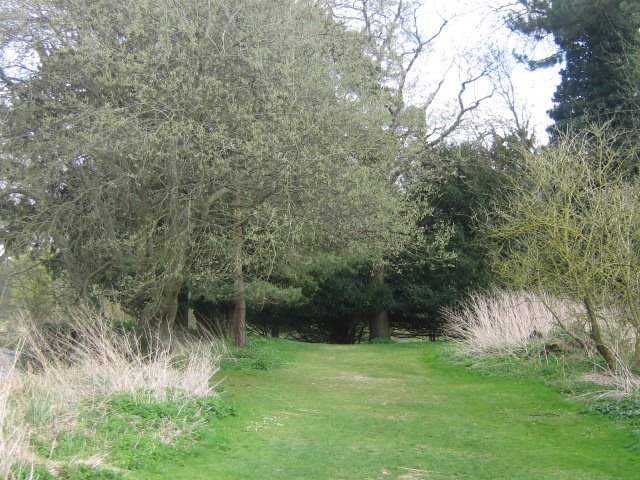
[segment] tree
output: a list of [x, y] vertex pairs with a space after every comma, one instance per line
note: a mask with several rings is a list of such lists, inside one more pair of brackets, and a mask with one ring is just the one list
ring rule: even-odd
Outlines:
[[3, 45], [17, 47], [24, 59], [17, 66], [2, 69], [4, 120], [3, 199], [6, 206], [27, 210], [6, 223], [3, 240], [8, 246], [53, 252], [52, 266], [64, 272], [82, 299], [105, 290], [113, 291], [129, 310], [168, 337], [175, 321], [179, 295], [186, 283], [206, 291], [208, 286], [231, 282], [236, 344], [244, 345], [246, 281], [266, 276], [282, 252], [317, 248], [368, 248], [375, 252], [393, 242], [402, 222], [393, 220], [397, 202], [392, 188], [380, 182], [377, 167], [360, 161], [387, 141], [380, 122], [382, 108], [358, 91], [367, 85], [362, 70], [371, 63], [355, 48], [359, 37], [343, 28], [312, 3], [275, 0], [177, 3], [169, 0], [132, 2], [24, 0], [7, 4], [4, 14], [14, 14], [3, 33]]
[[[419, 13], [422, 3], [418, 0], [385, 0], [381, 1], [359, 0], [327, 0], [326, 3], [337, 21], [358, 32], [365, 38], [364, 53], [373, 60], [372, 79], [382, 88], [382, 99], [387, 110], [385, 129], [393, 137], [394, 143], [390, 144], [383, 156], [392, 158], [393, 162], [388, 170], [382, 173], [392, 187], [401, 185], [415, 159], [415, 150], [420, 150], [424, 144], [433, 147], [441, 143], [459, 129], [467, 115], [479, 107], [491, 94], [469, 100], [465, 95], [471, 85], [488, 76], [489, 72], [483, 65], [477, 72], [471, 71], [464, 72], [455, 101], [454, 112], [444, 119], [430, 117], [428, 113], [445, 80], [443, 79], [424, 101], [411, 105], [407, 100], [407, 93], [411, 87], [410, 80], [416, 66], [425, 59], [435, 41], [447, 26], [448, 22], [445, 18], [433, 32], [427, 33], [420, 28]], [[384, 307], [369, 317], [370, 339], [389, 338], [391, 333], [388, 312]], [[376, 259], [371, 269], [371, 280], [378, 283], [380, 289], [384, 288], [385, 274], [388, 270], [389, 257]], [[417, 213], [408, 203], [404, 214]]]
[[564, 61], [564, 67], [561, 71], [561, 81], [554, 95], [554, 106], [549, 113], [555, 124], [554, 130], [565, 133], [571, 128], [585, 128], [594, 123], [601, 125], [610, 123], [616, 128], [628, 128], [636, 124], [637, 110], [627, 93], [624, 82], [626, 65], [625, 58], [628, 51], [640, 45], [640, 6], [637, 2], [613, 0], [520, 0], [516, 3], [521, 7], [517, 12], [512, 12], [508, 18], [511, 28], [539, 40], [548, 35], [552, 36], [558, 48], [556, 53], [544, 59], [528, 59], [531, 67], [538, 68]]
[[632, 363], [636, 369], [640, 367], [640, 328], [637, 292], [640, 258], [638, 222], [638, 183], [625, 177], [625, 165], [635, 158], [634, 150], [621, 148], [619, 135], [611, 135], [605, 130], [596, 128], [578, 135], [565, 136], [538, 153], [524, 152], [519, 176], [513, 178], [508, 193], [508, 201], [495, 211], [490, 231], [498, 248], [497, 264], [502, 275], [514, 284], [543, 293], [552, 293], [562, 299], [582, 303], [586, 317], [591, 341], [610, 369], [617, 369], [617, 360], [603, 329], [603, 319], [617, 311], [634, 330], [636, 336]]
[[[425, 150], [405, 181], [408, 194], [417, 205], [422, 205], [417, 222], [417, 231], [420, 237], [415, 243], [422, 246], [417, 252], [405, 251], [393, 262], [396, 267], [389, 276], [395, 300], [391, 315], [392, 323], [409, 330], [422, 328], [433, 334], [439, 331], [443, 321], [441, 310], [446, 307], [453, 307], [471, 291], [486, 288], [497, 280], [489, 265], [490, 245], [485, 241], [481, 213], [498, 199], [507, 180], [509, 165], [503, 151], [505, 139], [496, 138], [494, 146], [490, 149], [478, 142], [455, 145], [444, 144]], [[432, 248], [432, 255], [424, 255], [425, 245]]]

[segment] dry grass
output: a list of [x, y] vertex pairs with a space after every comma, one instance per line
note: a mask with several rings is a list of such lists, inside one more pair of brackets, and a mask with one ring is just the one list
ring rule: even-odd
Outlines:
[[33, 464], [31, 455], [28, 448], [30, 431], [25, 424], [24, 419], [20, 417], [12, 406], [10, 399], [16, 391], [20, 389], [21, 381], [14, 368], [5, 373], [0, 381], [0, 479], [13, 480], [15, 472], [22, 471], [24, 480], [31, 478], [31, 472]]
[[[580, 345], [586, 358], [593, 359], [599, 357], [589, 336], [584, 309], [579, 303], [558, 300], [549, 296], [540, 297], [528, 292], [496, 290], [488, 293], [473, 293], [460, 309], [445, 311], [448, 333], [457, 339], [456, 349], [460, 355], [479, 358], [490, 356], [510, 356], [543, 351], [540, 344], [562, 333], [572, 337], [574, 345]], [[603, 335], [618, 364], [615, 372], [604, 370], [583, 379], [607, 386], [606, 394], [619, 396], [636, 395], [640, 394], [640, 379], [630, 368], [635, 335], [623, 312], [612, 307], [599, 312]], [[598, 371], [598, 363], [594, 360], [594, 368]]]
[[450, 335], [461, 340], [458, 346], [462, 353], [473, 356], [500, 355], [509, 354], [527, 347], [527, 345], [553, 335], [557, 327], [556, 319], [545, 303], [539, 300], [532, 294], [525, 292], [513, 292], [497, 290], [487, 294], [472, 293], [460, 309], [449, 309], [444, 312], [447, 322], [447, 330]]
[[88, 311], [79, 311], [72, 315], [71, 322], [63, 328], [44, 328], [33, 321], [24, 321], [21, 329], [24, 357], [28, 367], [19, 372], [15, 370], [0, 386], [0, 479], [8, 480], [12, 478], [9, 469], [12, 464], [32, 465], [36, 462], [46, 463], [46, 459], [36, 459], [28, 447], [30, 434], [53, 437], [58, 431], [73, 429], [81, 406], [121, 392], [142, 392], [159, 401], [165, 400], [170, 392], [172, 401], [215, 395], [212, 380], [218, 369], [222, 346], [210, 338], [175, 338], [168, 344], [151, 341], [152, 335], [141, 338], [117, 330], [99, 315]]
[[169, 345], [153, 341], [152, 334], [141, 338], [114, 330], [110, 324], [96, 314], [82, 312], [74, 316], [71, 328], [45, 329], [29, 324], [24, 328], [23, 338], [31, 360], [38, 368], [32, 375], [35, 383], [42, 383], [43, 391], [56, 392], [67, 401], [72, 401], [119, 392], [134, 392], [142, 390], [160, 400], [164, 399], [168, 389], [177, 390], [189, 397], [204, 397], [214, 393], [210, 380], [217, 371], [220, 347], [213, 344], [211, 339], [172, 339]]

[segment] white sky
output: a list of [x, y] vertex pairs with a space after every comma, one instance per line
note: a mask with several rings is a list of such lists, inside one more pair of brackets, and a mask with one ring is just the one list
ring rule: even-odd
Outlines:
[[[517, 64], [511, 52], [515, 50], [520, 53], [529, 52], [536, 58], [542, 58], [552, 51], [553, 44], [536, 45], [513, 33], [504, 24], [493, 8], [506, 4], [505, 0], [424, 0], [421, 18], [426, 33], [435, 32], [443, 17], [451, 19], [442, 36], [438, 38], [433, 52], [424, 58], [420, 66], [414, 94], [417, 98], [424, 98], [432, 89], [432, 85], [439, 80], [450, 65], [453, 57], [464, 52], [467, 58], [472, 58], [468, 67], [480, 71], [483, 59], [487, 59], [491, 51], [499, 53], [503, 57], [501, 63], [510, 71], [518, 111], [526, 111], [525, 117], [530, 117], [530, 128], [535, 132], [538, 142], [546, 143], [548, 139], [545, 130], [551, 121], [545, 112], [552, 107], [552, 96], [559, 81], [559, 67], [529, 71], [525, 65]], [[477, 114], [482, 118], [493, 119], [500, 117], [512, 118], [498, 94], [494, 95]], [[458, 91], [460, 83], [459, 72], [454, 67], [448, 71], [448, 81], [439, 94], [441, 100], [454, 98]], [[469, 98], [485, 96], [492, 88], [486, 81], [468, 92]]]

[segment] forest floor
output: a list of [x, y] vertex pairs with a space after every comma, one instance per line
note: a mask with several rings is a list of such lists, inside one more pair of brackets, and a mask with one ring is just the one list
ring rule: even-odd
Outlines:
[[211, 479], [222, 480], [313, 479], [392, 479], [411, 480], [434, 479], [576, 479], [640, 479], [640, 438], [630, 422], [617, 422], [598, 414], [584, 413], [584, 406], [565, 399], [554, 389], [537, 380], [488, 376], [454, 363], [442, 355], [443, 343], [422, 342], [347, 346], [308, 344], [279, 341], [273, 343], [286, 362], [280, 368], [269, 370], [226, 368], [221, 386], [228, 401], [234, 405], [238, 414], [215, 422], [199, 444], [180, 459], [154, 465], [131, 474], [131, 479]]

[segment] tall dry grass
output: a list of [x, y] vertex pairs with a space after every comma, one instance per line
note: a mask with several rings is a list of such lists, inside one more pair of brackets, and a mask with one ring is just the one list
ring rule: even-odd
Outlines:
[[33, 474], [33, 457], [28, 449], [30, 433], [23, 419], [18, 414], [12, 403], [12, 397], [15, 398], [15, 392], [20, 390], [21, 380], [16, 372], [15, 365], [10, 370], [4, 371], [0, 380], [0, 479], [11, 480], [19, 476], [25, 480], [32, 478]]
[[443, 312], [447, 322], [446, 333], [460, 340], [458, 346], [461, 352], [467, 355], [480, 357], [488, 355], [507, 355], [526, 347], [530, 344], [553, 335], [557, 327], [556, 320], [547, 303], [537, 298], [531, 293], [520, 291], [495, 290], [487, 293], [473, 292], [462, 306], [456, 309], [447, 309]]
[[[560, 335], [567, 335], [588, 360], [599, 356], [590, 337], [584, 308], [580, 303], [562, 300], [547, 295], [541, 296], [522, 291], [494, 290], [489, 292], [471, 294], [461, 307], [443, 311], [447, 321], [446, 331], [456, 339], [456, 351], [463, 356], [481, 358], [489, 356], [513, 356], [531, 352], [542, 352], [541, 343], [547, 342]], [[640, 379], [630, 368], [636, 333], [625, 319], [629, 316], [613, 307], [598, 311], [603, 337], [615, 358], [617, 366], [614, 372], [603, 369], [590, 376], [587, 380], [604, 384], [617, 395], [640, 395]], [[594, 367], [599, 364], [594, 360]]]
[[10, 467], [20, 465], [27, 467], [36, 463], [47, 463], [47, 459], [37, 458], [29, 448], [30, 433], [54, 437], [57, 432], [74, 428], [79, 412], [93, 402], [95, 407], [110, 395], [125, 392], [135, 393], [144, 392], [146, 397], [161, 401], [170, 397], [172, 402], [215, 395], [215, 379], [224, 345], [210, 337], [180, 337], [166, 343], [153, 341], [153, 335], [137, 336], [115, 328], [110, 322], [94, 312], [83, 310], [71, 314], [69, 322], [59, 327], [45, 327], [28, 319], [23, 320], [20, 333], [23, 345], [22, 361], [26, 364], [22, 372], [14, 371], [0, 386], [0, 479], [12, 480]]

